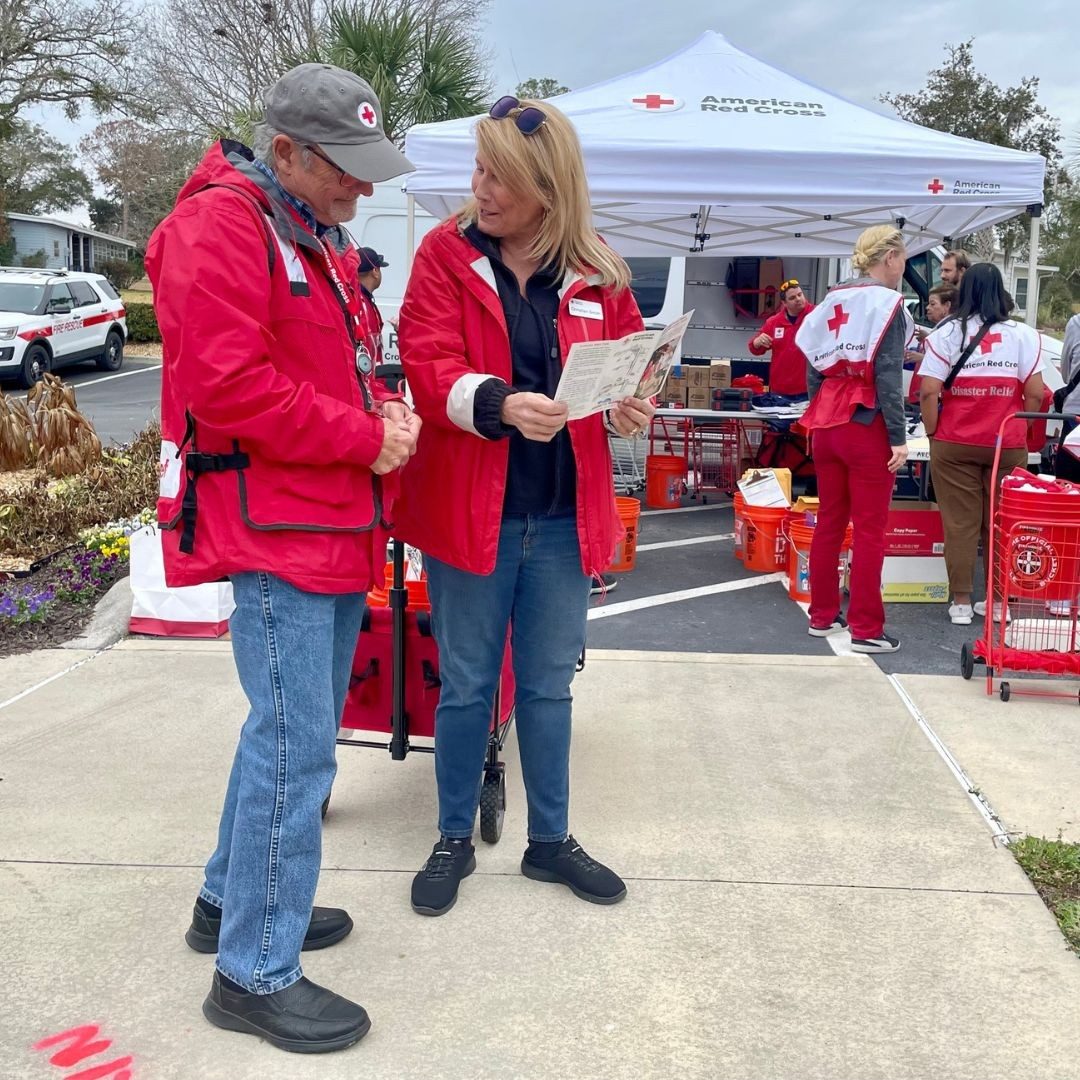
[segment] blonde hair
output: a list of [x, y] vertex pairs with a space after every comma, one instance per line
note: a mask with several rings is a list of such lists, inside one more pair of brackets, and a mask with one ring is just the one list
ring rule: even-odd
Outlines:
[[[603, 284], [621, 290], [629, 285], [631, 276], [628, 265], [600, 239], [594, 228], [583, 157], [577, 133], [567, 117], [548, 102], [526, 99], [503, 120], [484, 116], [476, 125], [477, 150], [509, 192], [537, 200], [544, 208], [543, 220], [528, 254], [544, 265], [552, 265], [562, 277], [569, 271], [581, 273], [598, 272]], [[532, 107], [541, 110], [547, 119], [534, 133], [525, 136], [514, 122], [521, 109]], [[477, 222], [478, 209], [474, 198], [457, 214], [462, 228]]]
[[865, 273], [873, 266], [881, 262], [890, 250], [901, 252], [905, 250], [904, 236], [897, 227], [889, 225], [878, 225], [866, 229], [859, 237], [855, 245], [852, 260], [854, 268], [861, 273]]

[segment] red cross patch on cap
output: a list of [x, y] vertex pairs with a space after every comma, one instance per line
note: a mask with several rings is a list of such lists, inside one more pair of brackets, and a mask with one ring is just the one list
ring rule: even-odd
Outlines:
[[377, 127], [378, 122], [378, 118], [374, 108], [367, 102], [362, 102], [358, 109], [358, 118], [364, 126], [370, 129]]

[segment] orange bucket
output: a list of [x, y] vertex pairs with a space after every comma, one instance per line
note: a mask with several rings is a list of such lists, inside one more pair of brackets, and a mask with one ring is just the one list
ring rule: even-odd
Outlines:
[[[430, 611], [430, 605], [426, 580], [406, 580], [405, 584], [408, 594], [407, 608], [412, 611]], [[367, 603], [373, 607], [389, 607], [389, 591], [393, 584], [393, 563], [388, 561], [385, 565], [383, 586], [376, 584], [367, 595]]]
[[[796, 521], [788, 521], [788, 550], [789, 596], [796, 601], [810, 603], [810, 587], [809, 570], [810, 550], [815, 528]], [[852, 528], [849, 523], [842, 543], [841, 556], [838, 572], [842, 582], [846, 567], [846, 555], [850, 550], [852, 542]]]
[[743, 511], [744, 534], [743, 539], [743, 561], [746, 569], [763, 572], [775, 572], [787, 568], [787, 539], [783, 528], [789, 513], [788, 507], [770, 508], [745, 505]]
[[615, 558], [609, 569], [615, 572], [622, 572], [634, 569], [636, 563], [637, 539], [641, 506], [637, 499], [624, 497], [616, 497], [615, 502], [619, 520], [625, 531], [616, 548]]
[[734, 514], [734, 553], [736, 560], [744, 561], [745, 525], [745, 500], [740, 491], [736, 491], [733, 496]]
[[687, 458], [668, 455], [648, 455], [646, 459], [645, 467], [646, 475], [646, 505], [652, 508], [669, 509], [680, 507], [687, 473]]

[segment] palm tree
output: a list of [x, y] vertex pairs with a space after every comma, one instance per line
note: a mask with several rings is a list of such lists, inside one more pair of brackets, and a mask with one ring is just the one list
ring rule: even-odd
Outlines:
[[491, 82], [487, 72], [487, 57], [476, 43], [475, 26], [468, 20], [447, 17], [444, 5], [426, 0], [370, 0], [366, 3], [353, 1], [331, 9], [323, 49], [329, 61], [368, 80], [382, 104], [386, 135], [400, 145], [411, 125], [474, 115], [483, 110], [489, 98]]

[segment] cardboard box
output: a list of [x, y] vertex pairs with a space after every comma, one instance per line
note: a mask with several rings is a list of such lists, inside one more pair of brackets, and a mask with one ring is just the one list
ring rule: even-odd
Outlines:
[[730, 388], [732, 379], [731, 360], [713, 360], [709, 368], [709, 385], [714, 389], [721, 389]]
[[687, 381], [688, 389], [708, 389], [710, 386], [710, 367], [703, 365], [686, 365], [682, 368]]
[[882, 596], [886, 603], [947, 603], [949, 598], [949, 587], [944, 558], [940, 556], [925, 557], [913, 556], [887, 556], [884, 560], [882, 575]]
[[891, 503], [886, 529], [886, 556], [903, 556], [910, 557], [939, 556], [944, 554], [944, 540], [943, 525], [938, 506], [933, 503], [904, 500], [897, 500]]
[[691, 409], [697, 409], [708, 410], [712, 408], [711, 391], [707, 386], [703, 387], [696, 387], [691, 385], [687, 392], [687, 407]]
[[658, 401], [671, 402], [677, 405], [686, 405], [688, 385], [685, 374], [676, 376], [673, 369], [658, 397]]

